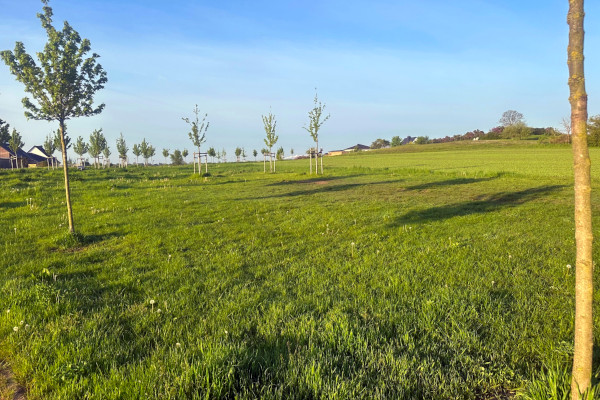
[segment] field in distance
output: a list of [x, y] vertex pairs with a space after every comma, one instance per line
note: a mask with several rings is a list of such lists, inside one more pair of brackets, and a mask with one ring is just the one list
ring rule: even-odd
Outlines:
[[[568, 391], [572, 347], [574, 300], [574, 256], [572, 158], [569, 147], [497, 143], [418, 146], [324, 158], [325, 175], [308, 176], [308, 160], [277, 162], [277, 173], [264, 175], [262, 162], [209, 165], [210, 178], [193, 177], [191, 166], [72, 171], [72, 194], [77, 237], [67, 235], [61, 170], [0, 171], [0, 210], [2, 214], [0, 279], [0, 358], [27, 392], [28, 399], [94, 399], [295, 398], [502, 399], [520, 395], [547, 400], [551, 384], [559, 391]], [[592, 149], [592, 163], [600, 162], [600, 151]], [[598, 187], [599, 170], [594, 169], [593, 186]], [[592, 193], [597, 212], [598, 194]]]

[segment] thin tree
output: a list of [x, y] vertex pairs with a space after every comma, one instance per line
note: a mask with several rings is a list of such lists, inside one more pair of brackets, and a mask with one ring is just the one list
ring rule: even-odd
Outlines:
[[70, 233], [75, 232], [71, 202], [68, 169], [67, 164], [66, 128], [65, 121], [71, 118], [96, 115], [102, 112], [104, 104], [93, 107], [93, 95], [107, 83], [106, 73], [97, 61], [99, 56], [95, 53], [86, 58], [91, 48], [89, 39], [84, 39], [65, 21], [61, 31], [55, 29], [52, 23], [52, 8], [47, 5], [48, 0], [44, 0], [43, 14], [37, 14], [47, 35], [47, 41], [43, 51], [37, 53], [40, 67], [25, 50], [23, 43], [17, 41], [14, 51], [1, 51], [0, 56], [17, 80], [25, 85], [25, 91], [30, 93], [35, 103], [25, 96], [22, 102], [25, 110], [25, 116], [29, 119], [57, 121], [59, 126], [64, 175], [67, 211]]
[[268, 115], [266, 116], [263, 115], [262, 118], [266, 135], [264, 142], [268, 148], [269, 152], [270, 172], [273, 172], [272, 147], [277, 143], [278, 137], [276, 134], [276, 120], [274, 115], [270, 111]]
[[133, 153], [136, 157], [136, 166], [138, 166], [138, 159], [139, 157], [142, 153], [140, 146], [141, 145], [135, 144], [134, 143], [132, 150]]
[[585, 88], [584, 67], [584, 11], [583, 0], [569, 0], [569, 9], [567, 19], [569, 27], [568, 60], [571, 115], [572, 144], [574, 160], [575, 222], [576, 255], [575, 300], [575, 319], [574, 350], [571, 387], [571, 399], [576, 400], [590, 388], [592, 369], [593, 345], [593, 273], [592, 246], [593, 240], [591, 210], [591, 175], [590, 160], [587, 141], [587, 96]]
[[214, 148], [212, 147], [210, 147], [207, 152], [207, 155], [211, 157], [212, 161], [212, 163], [214, 163], [214, 159], [216, 155], [216, 152]]
[[183, 155], [184, 163], [186, 162], [186, 158], [188, 155], [189, 154], [187, 149], [184, 149], [181, 153], [182, 157]]
[[105, 146], [102, 152], [104, 159], [104, 166], [106, 166], [110, 167], [110, 158], [111, 152], [107, 144]]
[[169, 151], [171, 150], [164, 148], [163, 147], [162, 154], [165, 159], [165, 164], [167, 164], [167, 159], [169, 156]]
[[255, 148], [253, 151], [253, 155], [255, 159], [256, 162], [256, 158], [258, 154], [258, 152]]
[[102, 128], [96, 129], [90, 135], [88, 149], [89, 154], [94, 158], [94, 164], [96, 168], [99, 168], [100, 164], [99, 158], [107, 144], [106, 140], [102, 132]]
[[56, 149], [54, 138], [52, 134], [48, 134], [45, 141], [44, 142], [43, 146], [44, 152], [50, 157], [47, 159], [48, 167], [50, 167], [50, 163], [52, 163], [52, 167], [55, 168], [54, 161], [53, 153], [57, 150]]
[[[18, 163], [18, 155], [19, 151], [24, 144], [20, 135], [14, 127], [12, 133], [8, 141], [8, 145], [10, 149], [14, 154], [15, 166], [17, 168], [19, 168]], [[11, 169], [13, 164], [11, 159]], [[21, 159], [21, 168], [23, 167]]]
[[144, 166], [147, 166], [148, 162], [148, 160], [151, 156], [150, 153], [150, 149], [151, 147], [147, 141], [146, 143], [145, 137], [141, 143], [140, 142], [139, 148], [142, 155], [144, 159]]
[[154, 163], [153, 158], [156, 153], [156, 149], [152, 146], [150, 145], [148, 149], [148, 157], [151, 161], [151, 165], [152, 164]]
[[236, 160], [236, 162], [239, 162], [240, 161], [240, 157], [242, 153], [242, 149], [239, 147], [238, 146], [235, 150]]
[[193, 111], [195, 115], [194, 119], [190, 119], [186, 117], [182, 117], [182, 120], [191, 125], [191, 130], [188, 134], [189, 137], [198, 150], [198, 169], [199, 175], [201, 172], [201, 161], [200, 156], [201, 148], [201, 144], [205, 142], [206, 132], [209, 126], [209, 122], [206, 121], [207, 115], [206, 113], [200, 121], [199, 117], [200, 112], [197, 103]]
[[221, 156], [224, 163], [228, 162], [227, 161], [226, 157], [227, 153], [224, 147], [221, 152]]
[[89, 147], [88, 146], [85, 142], [81, 136], [79, 136], [76, 141], [75, 145], [73, 147], [74, 152], [79, 155], [79, 158], [82, 162], [83, 155], [88, 152]]
[[571, 118], [569, 117], [563, 117], [561, 121], [561, 124], [564, 132], [567, 136], [569, 145], [571, 142]]
[[[315, 173], [318, 174], [319, 136], [319, 132], [323, 124], [330, 118], [330, 114], [324, 115], [325, 105], [318, 101], [317, 93], [315, 93], [314, 101], [314, 105], [313, 109], [309, 113], [309, 123], [308, 127], [302, 127], [310, 134], [316, 145], [315, 150]], [[321, 175], [323, 172], [323, 166], [321, 160]]]
[[284, 151], [283, 147], [279, 147], [276, 153], [276, 156], [277, 160], [283, 160], [284, 156]]
[[128, 148], [125, 140], [122, 133], [120, 133], [120, 137], [117, 139], [116, 144], [117, 151], [119, 155], [120, 163], [121, 167], [126, 167], [127, 165], [127, 153], [129, 149]]

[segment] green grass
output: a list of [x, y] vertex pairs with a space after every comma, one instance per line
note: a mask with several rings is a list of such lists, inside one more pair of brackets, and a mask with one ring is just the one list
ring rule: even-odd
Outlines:
[[[569, 148], [526, 144], [516, 146], [498, 142], [487, 144], [408, 146], [389, 151], [326, 158], [324, 177], [308, 176], [308, 160], [280, 162], [277, 174], [262, 174], [262, 162], [210, 166], [210, 178], [192, 177], [190, 166], [73, 171], [72, 191], [77, 237], [67, 234], [61, 171], [32, 170], [0, 173], [0, 211], [2, 215], [0, 281], [0, 359], [10, 363], [17, 381], [26, 387], [29, 399], [70, 399], [319, 398], [482, 399], [505, 398], [515, 393], [526, 398], [560, 398], [567, 388], [572, 352], [573, 311], [574, 257], [571, 155]], [[593, 161], [600, 161], [600, 153], [593, 149]], [[594, 187], [600, 175], [594, 170]]]

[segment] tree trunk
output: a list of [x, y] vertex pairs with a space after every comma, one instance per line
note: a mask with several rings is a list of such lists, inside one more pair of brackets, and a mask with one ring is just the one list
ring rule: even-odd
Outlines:
[[318, 174], [318, 166], [319, 152], [318, 139], [316, 140], [315, 159], [315, 172], [317, 176]]
[[592, 371], [593, 335], [592, 305], [593, 299], [592, 229], [591, 210], [591, 193], [590, 160], [587, 142], [587, 95], [585, 89], [583, 48], [584, 42], [584, 32], [583, 25], [584, 15], [583, 0], [569, 0], [569, 10], [567, 18], [569, 29], [568, 57], [572, 136], [572, 144], [574, 160], [575, 224], [576, 254], [575, 313], [574, 349], [573, 368], [571, 386], [571, 398], [575, 400], [580, 399], [580, 394], [589, 389]]
[[61, 146], [65, 186], [66, 202], [67, 208], [67, 212], [69, 227], [69, 232], [74, 234], [74, 225], [70, 194], [69, 175], [68, 171], [67, 158], [67, 153], [65, 144], [64, 133], [64, 121], [60, 119], [59, 123], [59, 127]]

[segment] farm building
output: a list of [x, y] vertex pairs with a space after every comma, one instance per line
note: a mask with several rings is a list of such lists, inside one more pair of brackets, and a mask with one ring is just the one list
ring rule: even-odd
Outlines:
[[41, 146], [34, 146], [27, 152], [20, 149], [16, 152], [16, 156], [7, 144], [0, 144], [0, 169], [21, 168], [29, 167], [29, 168], [45, 166], [49, 163], [56, 165], [57, 161], [55, 157], [48, 156]]
[[45, 151], [42, 146], [33, 146], [27, 153], [27, 155], [30, 160], [28, 167], [38, 167], [49, 166], [47, 165], [53, 166], [58, 164], [58, 160], [53, 156], [48, 155]]
[[359, 144], [355, 145], [342, 150], [333, 150], [328, 152], [327, 155], [332, 156], [342, 155], [343, 154], [358, 151], [363, 151], [370, 150], [370, 147], [365, 145]]

